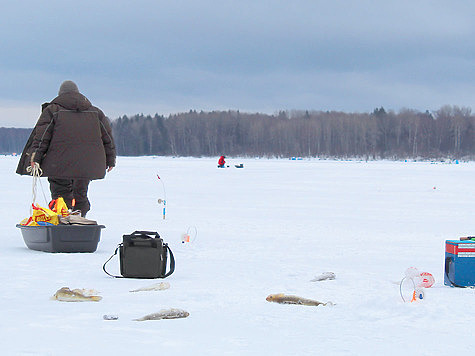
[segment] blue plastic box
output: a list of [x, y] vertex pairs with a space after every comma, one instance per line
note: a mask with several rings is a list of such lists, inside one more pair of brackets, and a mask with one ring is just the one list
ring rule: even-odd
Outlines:
[[464, 287], [475, 286], [475, 241], [467, 240], [468, 241], [452, 240], [446, 240], [445, 257], [445, 263], [444, 284], [453, 287]]

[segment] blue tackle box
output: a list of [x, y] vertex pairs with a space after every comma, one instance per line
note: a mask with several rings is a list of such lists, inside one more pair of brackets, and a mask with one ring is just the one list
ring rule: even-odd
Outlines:
[[444, 284], [448, 286], [457, 287], [464, 287], [475, 286], [475, 241], [469, 240], [446, 240], [445, 257], [445, 263]]

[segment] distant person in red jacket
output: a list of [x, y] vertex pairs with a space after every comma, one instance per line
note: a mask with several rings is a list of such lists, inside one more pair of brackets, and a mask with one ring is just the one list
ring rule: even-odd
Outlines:
[[224, 168], [225, 166], [225, 156], [221, 156], [218, 161], [218, 168]]

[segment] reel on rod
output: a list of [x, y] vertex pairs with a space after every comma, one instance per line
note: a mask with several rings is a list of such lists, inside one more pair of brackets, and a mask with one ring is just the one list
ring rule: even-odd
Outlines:
[[161, 182], [163, 190], [164, 198], [158, 198], [157, 202], [158, 202], [159, 205], [163, 205], [162, 214], [164, 220], [166, 217], [166, 206], [167, 202], [166, 197], [166, 193], [165, 186], [163, 181], [157, 173], [157, 177], [160, 182]]

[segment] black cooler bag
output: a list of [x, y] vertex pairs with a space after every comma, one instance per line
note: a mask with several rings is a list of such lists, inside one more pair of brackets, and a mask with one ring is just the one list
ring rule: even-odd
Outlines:
[[[164, 278], [172, 274], [175, 268], [175, 262], [173, 254], [168, 245], [162, 240], [157, 232], [141, 231], [136, 231], [129, 235], [123, 235], [123, 242], [117, 248], [112, 256], [105, 263], [103, 267], [104, 272], [114, 277], [120, 277], [112, 275], [106, 271], [105, 266], [117, 252], [119, 249], [120, 274], [126, 278]], [[168, 254], [170, 257], [170, 269], [166, 273]]]

